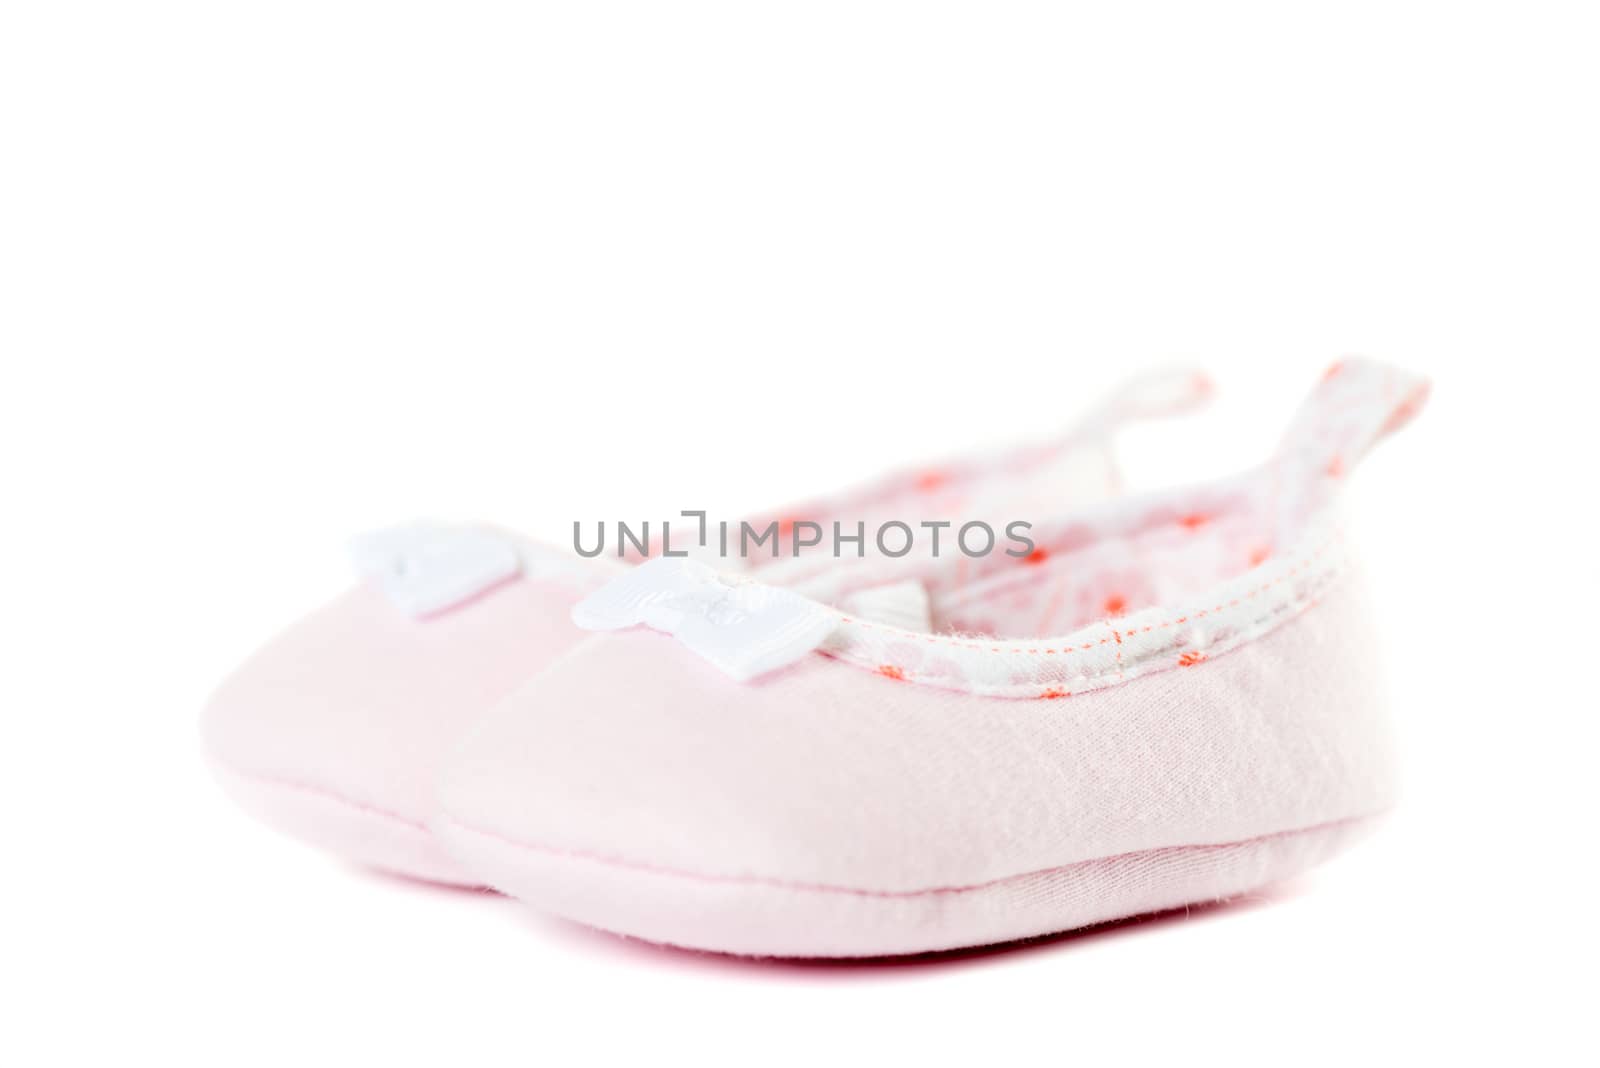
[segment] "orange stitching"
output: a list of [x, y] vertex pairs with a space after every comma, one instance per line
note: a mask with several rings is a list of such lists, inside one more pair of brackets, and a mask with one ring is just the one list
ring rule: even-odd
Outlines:
[[[1299, 614], [1318, 605], [1329, 586], [1339, 578], [1336, 570], [1324, 575], [1318, 588], [1305, 590], [1304, 595], [1294, 600], [1275, 605], [1267, 614], [1260, 615], [1230, 632], [1225, 639], [1214, 647], [1216, 651], [1228, 652], [1246, 645], [1274, 629], [1271, 625]], [[988, 685], [969, 679], [966, 686], [947, 687], [956, 691], [1000, 699], [1026, 698], [1031, 695], [1017, 690], [1027, 682], [1018, 681], [1006, 686]], [[1153, 649], [1139, 655], [1128, 667], [1138, 671], [1136, 678], [1147, 673], [1143, 668], [1160, 662], [1156, 659], [1165, 650]], [[1114, 673], [1107, 669], [1077, 677], [1091, 689], [1100, 689], [1099, 683]], [[851, 658], [845, 650], [833, 651], [822, 649], [824, 655], [863, 667], [862, 660]], [[1107, 685], [1119, 685], [1127, 681], [1123, 671], [1116, 671], [1117, 681]], [[1345, 540], [1337, 533], [1334, 538], [1343, 550]], [[1168, 661], [1170, 671], [1184, 666]], [[1086, 649], [1102, 643], [1086, 643], [1081, 649]], [[1159, 624], [1144, 630], [1159, 629]], [[1072, 692], [1065, 692], [1064, 696], [1072, 696]]]

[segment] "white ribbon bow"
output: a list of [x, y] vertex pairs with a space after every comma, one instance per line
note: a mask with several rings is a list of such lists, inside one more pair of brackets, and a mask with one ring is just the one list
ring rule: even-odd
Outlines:
[[790, 591], [754, 583], [729, 583], [714, 569], [691, 559], [655, 558], [617, 578], [576, 605], [571, 612], [574, 623], [585, 630], [616, 630], [641, 624], [677, 638], [686, 647], [738, 681], [746, 681], [793, 663], [818, 647], [837, 626], [841, 618], [826, 607]]
[[432, 615], [455, 606], [520, 572], [523, 565], [515, 543], [484, 528], [417, 523], [365, 534], [351, 543], [351, 556], [358, 573], [376, 584], [400, 610], [415, 618]]

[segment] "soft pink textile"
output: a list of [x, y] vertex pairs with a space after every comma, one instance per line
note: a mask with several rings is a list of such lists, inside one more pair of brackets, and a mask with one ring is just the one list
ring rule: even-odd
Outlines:
[[227, 794], [246, 811], [287, 834], [361, 864], [411, 877], [445, 884], [472, 885], [477, 881], [460, 870], [425, 826], [406, 816], [353, 801], [344, 795], [288, 778], [238, 773], [214, 757], [210, 761], [212, 774]]
[[622, 866], [588, 857], [552, 854], [457, 826], [450, 831], [454, 848], [471, 851], [475, 861], [503, 874], [504, 888], [553, 913], [665, 943], [753, 956], [838, 957], [889, 956], [995, 944], [1203, 902], [1223, 900], [1292, 877], [1332, 857], [1368, 830], [1372, 820], [1356, 820], [1222, 845], [1163, 848], [1087, 861], [978, 886], [896, 895], [849, 893], [778, 884], [754, 890], [741, 881], [681, 877], [674, 873]]
[[[1046, 449], [894, 479], [848, 503], [848, 510], [908, 495], [925, 505], [980, 510], [1051, 487], [1061, 511], [1038, 524], [1038, 552], [1025, 559], [783, 560], [758, 569], [759, 581], [795, 589], [838, 617], [821, 653], [751, 685], [736, 684], [663, 634], [627, 631], [577, 647], [567, 610], [600, 575], [556, 553], [567, 581], [520, 577], [429, 619], [414, 620], [367, 587], [343, 597], [260, 652], [222, 688], [205, 715], [207, 747], [225, 786], [247, 807], [286, 831], [375, 866], [442, 881], [488, 882], [577, 919], [663, 941], [747, 953], [855, 955], [938, 949], [1035, 934], [1240, 891], [1316, 862], [1389, 802], [1388, 767], [1366, 626], [1327, 505], [1362, 454], [1419, 408], [1426, 385], [1383, 365], [1351, 360], [1328, 370], [1270, 463], [1235, 479], [1085, 511], [1072, 505], [1103, 494], [1105, 477], [1103, 425]], [[922, 589], [933, 624], [886, 624], [861, 610], [857, 596], [909, 581]], [[450, 749], [490, 708], [530, 678], [463, 746], [436, 811], [433, 790]], [[1091, 487], [1060, 482], [1072, 470]]]
[[353, 588], [274, 640], [234, 671], [209, 702], [201, 725], [207, 752], [229, 792], [253, 813], [300, 838], [379, 867], [444, 882], [474, 882], [425, 839], [438, 763], [481, 712], [581, 639], [567, 615], [580, 593], [565, 585], [517, 579], [503, 584], [461, 609], [430, 620], [409, 619], [372, 587]]
[[435, 827], [450, 850], [489, 883], [544, 908], [597, 926], [662, 942], [750, 954], [851, 956], [934, 950], [1060, 930], [1136, 911], [1235, 893], [1315, 863], [1344, 840], [1346, 828], [1389, 807], [1394, 789], [1374, 656], [1355, 578], [1347, 575], [1323, 600], [1262, 638], [1224, 655], [1065, 700], [1010, 700], [905, 683], [818, 655], [752, 685], [733, 682], [662, 634], [637, 630], [592, 639], [500, 705], [471, 734], [444, 777]]
[[[616, 568], [616, 560], [583, 560], [565, 549], [523, 544], [524, 575], [428, 618], [414, 619], [368, 584], [351, 591], [295, 625], [247, 661], [214, 695], [203, 716], [202, 734], [220, 782], [247, 810], [287, 833], [364, 863], [439, 882], [474, 882], [437, 848], [425, 828], [438, 766], [465, 731], [492, 703], [584, 638], [568, 619], [571, 605]], [[829, 499], [786, 509], [775, 520], [859, 520], [875, 514], [921, 519], [993, 507], [1008, 518], [1105, 498], [1115, 492], [1117, 475], [1109, 453], [1109, 434], [1128, 421], [1178, 413], [1203, 402], [1210, 388], [1203, 376], [1186, 372], [1135, 379], [1056, 440], [988, 456], [957, 458], [889, 476]], [[777, 584], [795, 584], [838, 565], [827, 553], [817, 552], [775, 561], [749, 561]]]

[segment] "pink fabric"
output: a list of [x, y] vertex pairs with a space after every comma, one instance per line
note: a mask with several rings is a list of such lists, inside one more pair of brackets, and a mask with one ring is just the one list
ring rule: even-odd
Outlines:
[[[1367, 633], [1324, 506], [1369, 445], [1416, 413], [1426, 386], [1393, 369], [1352, 360], [1329, 370], [1271, 465], [1238, 478], [1085, 513], [1071, 505], [1104, 494], [1103, 431], [1113, 415], [1048, 448], [886, 481], [875, 494], [978, 510], [1048, 488], [1060, 515], [1039, 525], [1039, 552], [1025, 560], [787, 560], [761, 568], [761, 577], [825, 603], [882, 582], [913, 577], [931, 596], [935, 630], [955, 626], [968, 634], [913, 632], [844, 613], [818, 655], [748, 687], [736, 684], [658, 633], [625, 633], [583, 646], [567, 615], [591, 575], [558, 553], [571, 584], [523, 576], [429, 620], [413, 620], [366, 587], [348, 594], [270, 644], [219, 690], [204, 719], [208, 751], [226, 787], [250, 809], [290, 833], [380, 867], [442, 881], [489, 881], [599, 925], [668, 941], [743, 952], [898, 953], [1055, 930], [1109, 916], [1116, 887], [1129, 907], [1181, 903], [1323, 854], [1341, 829], [1387, 805], [1387, 767]], [[999, 925], [953, 909], [876, 914], [828, 934], [804, 931], [808, 909], [767, 910], [772, 892], [919, 900], [957, 890], [975, 901], [1031, 877], [1045, 878], [1054, 906]], [[737, 886], [736, 901], [721, 899], [730, 927], [629, 905], [616, 880], [644, 876]], [[552, 669], [490, 714], [451, 770], [439, 824], [464, 866], [455, 868], [424, 831], [447, 752], [482, 715], [549, 664]], [[1062, 486], [1063, 473], [1083, 467], [1093, 486]]]
[[274, 640], [238, 668], [214, 695], [201, 721], [206, 750], [225, 787], [253, 813], [293, 835], [382, 868], [445, 882], [473, 882], [423, 839], [439, 760], [483, 711], [581, 639], [567, 616], [579, 593], [565, 585], [515, 580], [495, 588], [464, 608], [424, 622], [407, 618], [376, 590], [363, 586], [347, 592]]
[[707, 879], [530, 848], [459, 826], [448, 829], [452, 844], [501, 874], [501, 888], [558, 915], [667, 944], [753, 956], [850, 958], [900, 955], [995, 944], [1233, 896], [1289, 878], [1334, 856], [1368, 830], [1372, 820], [1355, 820], [1233, 843], [1157, 849], [1093, 860], [973, 887], [899, 895], [858, 893], [785, 884], [752, 888], [742, 881]]
[[[755, 684], [736, 684], [659, 633], [639, 631], [596, 637], [505, 701], [472, 732], [444, 777], [436, 827], [450, 850], [491, 884], [565, 916], [650, 940], [743, 953], [861, 955], [929, 950], [1055, 931], [1117, 915], [1240, 891], [1313, 863], [1343, 840], [1343, 834], [1311, 834], [1303, 845], [1213, 850], [1200, 868], [1147, 861], [1177, 848], [1226, 846], [1345, 825], [1388, 808], [1393, 790], [1381, 699], [1359, 589], [1349, 576], [1316, 605], [1263, 638], [1216, 658], [1066, 700], [1021, 702], [904, 683], [817, 655]], [[1078, 885], [1071, 866], [1133, 856], [1142, 860], [1082, 871], [1111, 871], [1125, 901], [1119, 912], [1096, 885]], [[983, 898], [1012, 900], [1024, 875], [1056, 872], [1015, 917]], [[929, 904], [931, 894], [967, 890], [973, 905]]]
[[[369, 585], [357, 587], [286, 631], [237, 670], [211, 699], [201, 722], [208, 755], [226, 789], [252, 813], [289, 834], [377, 867], [436, 881], [472, 883], [417, 829], [430, 813], [432, 789], [441, 761], [470, 725], [498, 699], [585, 637], [569, 620], [571, 605], [616, 568], [616, 560], [586, 561], [563, 549], [525, 545], [524, 575], [427, 619], [413, 619]], [[824, 514], [905, 506], [916, 519], [979, 501], [1010, 502], [1018, 508], [1042, 499], [1055, 508], [1109, 497], [1117, 483], [1106, 436], [1120, 422], [1183, 410], [1205, 399], [1204, 380], [1185, 374], [1136, 381], [1073, 430], [1050, 443], [989, 457], [969, 458], [895, 475], [812, 506]], [[790, 582], [836, 563], [823, 553], [768, 564]], [[566, 578], [530, 578], [526, 558], [535, 558], [552, 574]]]
[[210, 770], [224, 791], [246, 811], [291, 836], [316, 845], [358, 863], [413, 878], [454, 885], [478, 885], [476, 880], [462, 872], [426, 827], [410, 818], [354, 801], [341, 794], [286, 779], [241, 774], [213, 759]]

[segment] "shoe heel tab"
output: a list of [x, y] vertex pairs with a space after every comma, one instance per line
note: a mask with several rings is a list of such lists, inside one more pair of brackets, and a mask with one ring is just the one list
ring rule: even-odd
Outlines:
[[1285, 475], [1312, 485], [1335, 485], [1348, 476], [1377, 443], [1412, 421], [1425, 405], [1431, 385], [1427, 379], [1391, 365], [1365, 358], [1349, 357], [1333, 362], [1297, 411], [1278, 448], [1276, 460]]

